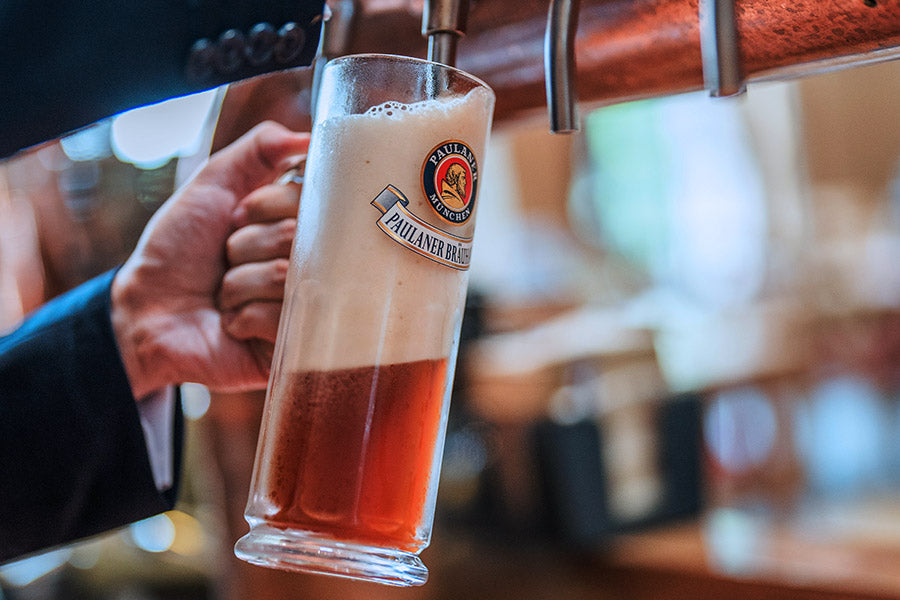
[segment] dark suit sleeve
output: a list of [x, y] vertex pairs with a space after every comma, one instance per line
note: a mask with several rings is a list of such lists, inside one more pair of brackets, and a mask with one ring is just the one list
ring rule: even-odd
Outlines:
[[[21, 327], [0, 339], [0, 563], [45, 548], [90, 536], [171, 509], [174, 501], [174, 489], [161, 494], [155, 486], [136, 404], [114, 339], [110, 318], [110, 287], [114, 273], [107, 273], [52, 301], [30, 316]], [[175, 455], [181, 454], [181, 414], [176, 414]]]
[[324, 0], [92, 0], [84, 3], [67, 0], [3, 0], [0, 7], [0, 158], [128, 109], [212, 88], [221, 84], [272, 71], [311, 64], [317, 48]]

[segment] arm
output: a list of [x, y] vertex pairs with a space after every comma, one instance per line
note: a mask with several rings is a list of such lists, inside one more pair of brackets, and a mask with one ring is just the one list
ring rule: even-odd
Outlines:
[[[154, 484], [135, 401], [117, 347], [110, 322], [109, 289], [114, 274], [110, 272], [52, 301], [33, 314], [18, 330], [0, 339], [0, 481], [0, 562], [49, 546], [90, 535], [172, 508], [175, 488], [160, 493]], [[180, 451], [180, 434], [176, 434], [175, 455]]]
[[[226, 332], [232, 320], [224, 315], [219, 296], [224, 286], [246, 306], [255, 306], [254, 298], [280, 303], [279, 291], [243, 293], [240, 279], [223, 286], [227, 265], [226, 240], [248, 222], [245, 199], [260, 198], [259, 187], [273, 180], [307, 148], [308, 137], [267, 122], [219, 153], [161, 208], [148, 225], [137, 248], [120, 270], [101, 276], [52, 301], [31, 315], [21, 327], [0, 341], [0, 562], [37, 550], [104, 531], [172, 508], [175, 490], [158, 491], [153, 475], [136, 399], [186, 380], [201, 383], [215, 390], [241, 390], [265, 387], [270, 354], [258, 341], [269, 337], [260, 321], [246, 329], [246, 339], [237, 339]], [[181, 421], [175, 413], [176, 465]], [[264, 253], [253, 260], [267, 260], [275, 257]], [[264, 230], [255, 240], [270, 238]]]

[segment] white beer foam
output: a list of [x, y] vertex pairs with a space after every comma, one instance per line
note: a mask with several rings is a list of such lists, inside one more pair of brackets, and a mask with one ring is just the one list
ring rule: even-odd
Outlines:
[[474, 216], [461, 226], [448, 223], [439, 218], [424, 196], [422, 180], [422, 165], [435, 147], [449, 140], [463, 140], [475, 153], [480, 178], [483, 167], [485, 122], [489, 122], [493, 104], [492, 93], [477, 88], [465, 96], [407, 104], [387, 102], [370, 109], [364, 114], [328, 118], [315, 126], [310, 147], [292, 264], [296, 271], [289, 276], [285, 307], [291, 314], [282, 317], [279, 345], [287, 341], [281, 366], [285, 371], [335, 369], [445, 357], [452, 352], [464, 302], [467, 273], [441, 265], [417, 254], [390, 239], [375, 225], [381, 214], [370, 202], [389, 184], [397, 188], [410, 200], [409, 209], [423, 220], [458, 237], [472, 237], [474, 230]]
[[[371, 107], [361, 116], [366, 117], [371, 117], [404, 118], [404, 115], [421, 112], [426, 115], [433, 112], [444, 113], [451, 111], [458, 105], [464, 104], [468, 98], [456, 96], [448, 99], [439, 101], [431, 100], [412, 103], [402, 103], [394, 101], [389, 101], [379, 105]], [[474, 91], [484, 93], [484, 90], [476, 90]]]
[[390, 117], [394, 116], [401, 117], [406, 111], [415, 112], [419, 108], [419, 104], [407, 104], [396, 102], [386, 102], [384, 104], [372, 107], [364, 114], [367, 116], [382, 116]]

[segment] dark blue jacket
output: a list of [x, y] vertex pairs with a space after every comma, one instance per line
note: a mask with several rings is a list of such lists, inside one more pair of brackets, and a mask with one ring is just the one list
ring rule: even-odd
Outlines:
[[[0, 159], [122, 111], [267, 72], [310, 64], [317, 49], [324, 0], [93, 0], [85, 3], [66, 0], [0, 0]], [[109, 295], [113, 273], [108, 273], [46, 304], [13, 333], [0, 338], [0, 562], [77, 539], [84, 538], [169, 509], [174, 504], [176, 488], [160, 494], [154, 483], [140, 420], [111, 329]], [[181, 414], [176, 410], [174, 449], [177, 462], [181, 451]]]
[[0, 0], [0, 158], [128, 109], [211, 88], [221, 84], [280, 69], [310, 64], [317, 49], [324, 0], [91, 0], [83, 3], [69, 0]]
[[[155, 485], [136, 405], [115, 341], [110, 320], [110, 288], [113, 275], [111, 271], [53, 300], [32, 314], [21, 327], [0, 339], [0, 563], [31, 552], [89, 536], [162, 512], [174, 506], [175, 488], [160, 494]], [[175, 457], [180, 455], [182, 423], [180, 414], [176, 414]]]

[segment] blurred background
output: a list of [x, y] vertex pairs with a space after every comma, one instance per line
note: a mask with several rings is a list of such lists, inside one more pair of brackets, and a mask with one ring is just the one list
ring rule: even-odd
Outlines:
[[[757, 83], [737, 99], [711, 99], [707, 93], [688, 93], [585, 109], [581, 134], [552, 136], [543, 117], [498, 121], [485, 160], [473, 264], [432, 544], [422, 555], [432, 574], [425, 587], [405, 590], [267, 570], [233, 558], [232, 545], [246, 531], [243, 516], [262, 406], [262, 394], [217, 395], [190, 384], [183, 391], [188, 426], [183, 491], [178, 509], [89, 541], [0, 567], [0, 598], [74, 600], [404, 598], [900, 598], [900, 200], [900, 63], [893, 62], [781, 82]], [[296, 128], [308, 127], [309, 72], [281, 74], [126, 113], [0, 166], [0, 329], [10, 329], [38, 304], [124, 261], [149, 217], [204, 158], [263, 118], [275, 117]]]

